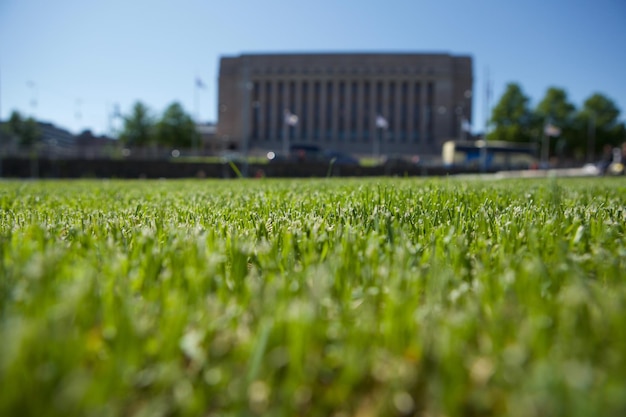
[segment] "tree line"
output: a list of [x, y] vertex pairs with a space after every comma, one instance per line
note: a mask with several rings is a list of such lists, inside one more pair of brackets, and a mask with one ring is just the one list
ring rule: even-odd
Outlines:
[[531, 108], [529, 98], [518, 83], [509, 83], [500, 99], [493, 108], [489, 122], [491, 129], [487, 135], [487, 140], [499, 140], [517, 142], [538, 142], [546, 135], [554, 136], [550, 141], [550, 153], [582, 159], [586, 155], [596, 155], [608, 146], [617, 146], [626, 140], [626, 129], [623, 122], [619, 121], [620, 111], [614, 101], [600, 93], [594, 93], [584, 101], [581, 108], [577, 108], [569, 99], [566, 91], [562, 88], [550, 87], [535, 108]]
[[149, 147], [192, 148], [198, 144], [199, 137], [194, 120], [190, 115], [186, 113], [181, 104], [175, 102], [169, 105], [159, 119], [154, 117], [150, 109], [141, 102], [136, 102], [132, 108], [130, 114], [122, 117], [123, 121], [123, 126], [118, 139], [127, 147]]
[[[518, 83], [509, 83], [501, 97], [492, 110], [489, 122], [490, 128], [486, 139], [519, 142], [540, 142], [546, 133], [546, 127], [551, 127], [550, 153], [582, 159], [586, 155], [599, 155], [599, 151], [609, 146], [617, 146], [626, 140], [626, 129], [623, 122], [619, 121], [620, 111], [614, 101], [600, 93], [593, 94], [584, 101], [582, 107], [578, 109], [569, 99], [566, 91], [562, 88], [550, 87], [535, 108], [531, 108], [529, 98]], [[185, 149], [194, 147], [198, 144], [199, 136], [193, 118], [187, 114], [180, 103], [175, 102], [169, 105], [159, 117], [155, 117], [152, 111], [143, 103], [139, 101], [133, 105], [129, 114], [122, 115], [123, 125], [119, 134], [120, 144], [129, 147], [164, 147]], [[4, 131], [11, 137], [16, 138], [19, 146], [30, 147], [41, 137], [36, 122], [32, 117], [24, 118], [15, 110], [4, 125]]]
[[41, 137], [41, 133], [36, 121], [33, 117], [23, 117], [18, 111], [13, 111], [7, 121], [3, 125], [0, 134], [3, 139], [3, 142], [8, 141], [15, 142], [19, 147], [30, 148], [39, 141]]
[[[124, 122], [119, 135], [120, 144], [124, 146], [142, 148], [147, 147], [190, 148], [198, 144], [199, 137], [194, 120], [183, 108], [179, 103], [175, 102], [169, 105], [160, 117], [155, 117], [152, 111], [142, 102], [138, 101], [133, 106], [129, 114], [120, 116]], [[9, 140], [23, 148], [30, 148], [41, 139], [41, 133], [35, 118], [22, 116], [18, 111], [13, 111], [10, 117], [3, 125], [3, 132]]]

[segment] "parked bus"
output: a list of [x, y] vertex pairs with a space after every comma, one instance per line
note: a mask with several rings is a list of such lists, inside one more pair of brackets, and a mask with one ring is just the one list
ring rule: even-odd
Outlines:
[[538, 146], [534, 143], [519, 143], [499, 141], [459, 141], [454, 140], [443, 143], [442, 157], [444, 165], [450, 167], [476, 168], [483, 167], [490, 170], [497, 169], [503, 170], [522, 169], [526, 169], [534, 167], [538, 165]]

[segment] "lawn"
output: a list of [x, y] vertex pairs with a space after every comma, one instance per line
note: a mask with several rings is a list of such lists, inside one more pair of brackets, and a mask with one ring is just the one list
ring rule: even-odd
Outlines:
[[359, 416], [626, 416], [626, 182], [618, 178], [481, 181], [454, 179], [376, 179], [149, 181], [0, 181], [0, 416]]

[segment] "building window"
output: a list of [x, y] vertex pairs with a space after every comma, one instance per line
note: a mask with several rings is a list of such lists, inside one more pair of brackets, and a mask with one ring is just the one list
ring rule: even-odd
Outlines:
[[276, 136], [278, 140], [283, 140], [283, 135], [284, 114], [285, 104], [283, 99], [284, 89], [284, 85], [282, 81], [277, 82], [277, 111], [275, 117], [275, 126]]
[[309, 91], [309, 82], [304, 81], [301, 86], [301, 97], [300, 114], [300, 123], [301, 133], [300, 135], [301, 139], [306, 140], [308, 139], [308, 115], [309, 109], [308, 105]]
[[387, 115], [383, 115], [383, 82], [379, 80], [376, 84], [376, 92], [375, 105], [377, 116], [380, 115], [387, 117]]
[[358, 84], [355, 80], [351, 84], [350, 107], [350, 126], [349, 139], [353, 142], [357, 140], [358, 133], [357, 130], [358, 106]]
[[260, 112], [259, 103], [260, 90], [260, 86], [259, 82], [253, 82], [252, 97], [251, 101], [252, 105], [252, 124], [251, 139], [255, 141], [259, 139]]
[[314, 82], [313, 95], [313, 140], [317, 142], [320, 138], [321, 129], [320, 125], [321, 109], [321, 84], [318, 80]]
[[[296, 90], [296, 83], [292, 81], [289, 82], [288, 97], [288, 103], [287, 107], [289, 112], [297, 115], [295, 106], [296, 98], [295, 100]], [[288, 139], [291, 141], [295, 139], [296, 130], [296, 126], [291, 126], [291, 124], [288, 128]]]
[[328, 81], [326, 85], [326, 100], [325, 131], [325, 136], [327, 141], [333, 140], [332, 139], [333, 134], [332, 130], [333, 108], [333, 81]]
[[419, 82], [414, 84], [413, 98], [414, 106], [413, 104], [412, 127], [412, 138], [411, 138], [413, 142], [419, 142], [420, 138], [420, 133], [421, 123], [420, 119], [421, 115], [421, 105], [422, 107], [421, 98], [421, 86]]
[[399, 140], [402, 142], [406, 142], [408, 133], [407, 125], [408, 113], [408, 82], [405, 81], [401, 83], [400, 111], [400, 123]]
[[370, 88], [370, 81], [365, 81], [363, 85], [363, 130], [362, 134], [363, 142], [369, 142], [370, 122], [370, 117], [371, 105], [370, 101], [371, 97]]
[[338, 137], [339, 141], [344, 141], [346, 134], [346, 119], [345, 115], [347, 107], [346, 104], [346, 87], [344, 81], [340, 81], [338, 89]]
[[426, 119], [426, 127], [427, 125], [426, 140], [430, 143], [434, 143], [434, 91], [435, 87], [433, 82], [428, 82], [427, 87], [427, 101], [426, 112], [427, 110]]
[[395, 100], [396, 102], [396, 82], [392, 81], [389, 84], [389, 108], [387, 120], [388, 124], [388, 129], [387, 140], [392, 143], [396, 137], [396, 127], [395, 119], [397, 110]]
[[272, 113], [272, 85], [271, 81], [266, 81], [265, 86], [265, 110], [264, 114], [265, 118], [265, 132], [264, 137], [266, 141], [271, 140]]

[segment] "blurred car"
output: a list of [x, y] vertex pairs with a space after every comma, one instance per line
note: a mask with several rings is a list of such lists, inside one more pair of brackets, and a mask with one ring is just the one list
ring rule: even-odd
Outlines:
[[409, 168], [417, 166], [421, 164], [419, 156], [415, 155], [411, 157], [407, 156], [397, 155], [390, 155], [385, 157], [382, 163], [383, 166], [390, 168]]
[[327, 150], [323, 152], [324, 159], [330, 162], [332, 161], [335, 165], [359, 165], [360, 163], [358, 159], [349, 154], [343, 152], [332, 150]]
[[607, 170], [607, 174], [610, 175], [625, 175], [626, 171], [624, 164], [620, 162], [614, 162], [609, 165], [609, 166]]
[[290, 146], [289, 151], [288, 159], [292, 161], [303, 162], [317, 162], [324, 161], [324, 152], [322, 148], [316, 145], [300, 144], [295, 144]]

